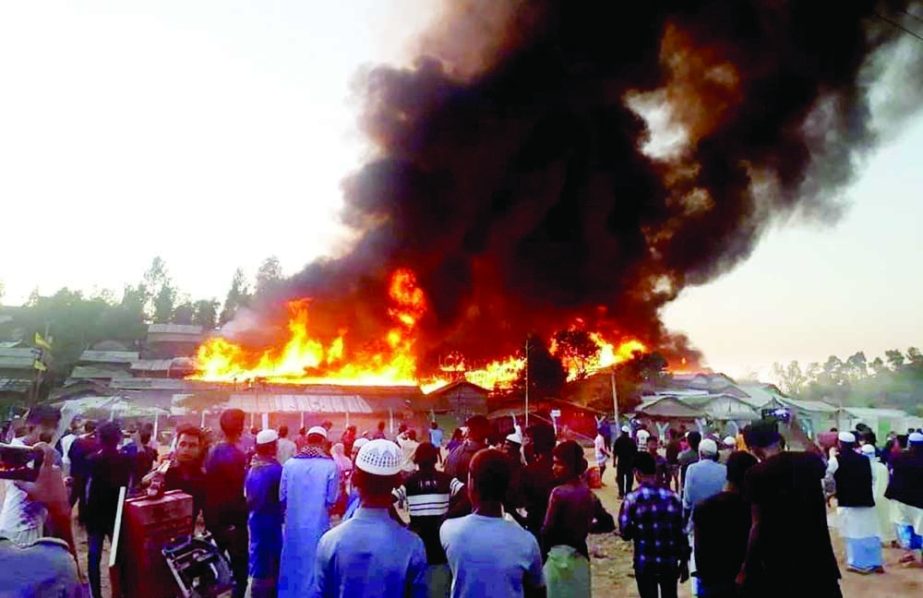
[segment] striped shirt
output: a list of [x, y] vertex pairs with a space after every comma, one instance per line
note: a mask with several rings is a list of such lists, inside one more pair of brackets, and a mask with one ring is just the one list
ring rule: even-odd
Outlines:
[[439, 529], [449, 509], [451, 499], [465, 486], [457, 479], [443, 472], [437, 471], [417, 471], [408, 477], [404, 484], [394, 491], [395, 499], [408, 505], [410, 520], [409, 528], [422, 538], [426, 548], [428, 564], [446, 564], [446, 557], [439, 538]]

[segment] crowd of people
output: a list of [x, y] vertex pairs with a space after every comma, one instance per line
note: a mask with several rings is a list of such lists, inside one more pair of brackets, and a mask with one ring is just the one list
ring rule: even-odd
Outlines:
[[35, 483], [8, 482], [0, 519], [0, 574], [4, 587], [47, 588], [49, 596], [81, 596], [71, 518], [73, 507], [87, 535], [86, 573], [93, 596], [101, 596], [100, 562], [106, 538], [111, 542], [121, 488], [134, 495], [179, 489], [192, 497], [194, 526], [199, 519], [231, 566], [235, 596], [581, 597], [591, 595], [589, 533], [615, 531], [634, 545], [633, 570], [641, 598], [677, 596], [678, 585], [691, 577], [693, 595], [709, 597], [782, 595], [839, 596], [840, 573], [828, 527], [828, 502], [836, 496], [837, 528], [845, 543], [847, 569], [860, 574], [883, 573], [882, 544], [903, 547], [905, 566], [923, 566], [923, 434], [893, 435], [881, 449], [869, 429], [837, 433], [836, 447], [816, 445], [792, 424], [790, 439], [809, 450], [788, 452], [776, 422], [760, 421], [725, 439], [695, 431], [666, 430], [661, 439], [647, 429], [626, 426], [611, 444], [602, 425], [591, 449], [600, 475], [612, 461], [621, 505], [616, 522], [590, 487], [584, 448], [573, 440], [560, 440], [551, 424], [539, 423], [500, 437], [484, 416], [474, 416], [443, 445], [446, 437], [435, 422], [420, 433], [404, 425], [389, 439], [383, 423], [360, 435], [352, 425], [335, 439], [330, 421], [301, 431], [290, 440], [287, 427], [245, 430], [245, 413], [231, 408], [220, 415], [220, 439], [196, 426], [180, 426], [159, 458], [149, 424], [123, 431], [118, 422], [75, 421], [54, 447], [50, 446], [61, 416], [56, 409], [41, 405], [30, 412], [13, 444], [40, 447], [46, 455]]

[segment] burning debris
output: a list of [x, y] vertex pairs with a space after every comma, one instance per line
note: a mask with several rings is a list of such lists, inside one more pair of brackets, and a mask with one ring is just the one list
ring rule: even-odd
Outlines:
[[[684, 338], [665, 331], [659, 311], [687, 285], [705, 283], [747, 257], [767, 227], [795, 213], [826, 217], [836, 212], [836, 199], [873, 143], [868, 94], [880, 53], [891, 51], [902, 31], [876, 17], [874, 2], [731, 0], [632, 3], [596, 2], [467, 0], [456, 2], [422, 41], [423, 53], [414, 68], [377, 67], [367, 75], [362, 126], [375, 147], [374, 158], [345, 181], [345, 222], [361, 234], [348, 253], [311, 263], [263, 310], [270, 329], [288, 329], [283, 346], [278, 334], [255, 350], [218, 338], [200, 349], [201, 378], [220, 379], [260, 376], [292, 379], [409, 382], [438, 378], [446, 355], [460, 355], [488, 371], [516, 371], [515, 351], [529, 332], [547, 337], [576, 323], [597, 336], [601, 363], [613, 363], [637, 349], [656, 347], [669, 359], [696, 359]], [[883, 2], [891, 11], [906, 8], [907, 2]], [[279, 318], [280, 306], [288, 304], [291, 318]], [[919, 87], [919, 79], [907, 78], [903, 85]]]

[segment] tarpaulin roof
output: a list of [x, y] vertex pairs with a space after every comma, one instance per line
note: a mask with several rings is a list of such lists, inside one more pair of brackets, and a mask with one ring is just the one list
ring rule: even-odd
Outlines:
[[231, 395], [226, 408], [237, 408], [249, 413], [293, 412], [316, 413], [372, 413], [373, 409], [367, 401], [356, 395], [325, 395], [303, 394], [274, 394], [249, 393]]

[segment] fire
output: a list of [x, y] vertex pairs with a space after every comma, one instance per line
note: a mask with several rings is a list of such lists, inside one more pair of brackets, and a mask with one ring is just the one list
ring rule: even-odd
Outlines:
[[[210, 381], [234, 383], [258, 380], [282, 384], [400, 385], [419, 385], [424, 392], [429, 393], [461, 378], [485, 388], [503, 390], [511, 388], [526, 366], [525, 358], [517, 355], [493, 361], [478, 367], [470, 367], [461, 355], [452, 356], [442, 368], [443, 375], [429, 377], [419, 376], [415, 351], [415, 331], [428, 308], [425, 294], [418, 284], [415, 274], [410, 269], [398, 269], [391, 275], [388, 286], [390, 305], [387, 312], [392, 323], [375, 347], [349, 347], [349, 331], [343, 328], [334, 339], [324, 340], [311, 334], [311, 299], [301, 299], [288, 302], [287, 339], [281, 347], [253, 349], [220, 337], [209, 339], [197, 351], [197, 373], [191, 378]], [[614, 345], [599, 332], [590, 332], [589, 336], [596, 348], [592, 355], [579, 364], [560, 351], [553, 342], [549, 351], [561, 359], [568, 373], [568, 380], [626, 361], [635, 353], [647, 351], [645, 345], [634, 338]]]

